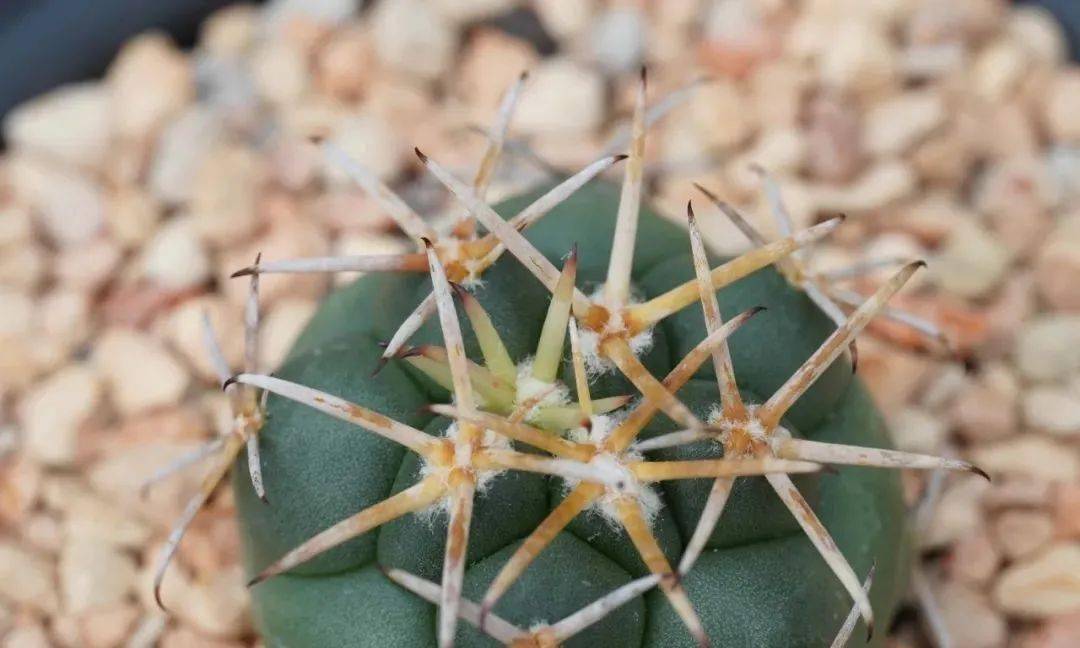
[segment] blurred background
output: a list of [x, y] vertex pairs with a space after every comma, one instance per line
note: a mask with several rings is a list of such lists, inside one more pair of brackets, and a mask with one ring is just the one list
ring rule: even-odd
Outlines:
[[[712, 246], [728, 253], [746, 248], [745, 239], [693, 191], [697, 181], [738, 206], [762, 231], [774, 232], [752, 162], [773, 172], [799, 225], [843, 211], [849, 223], [811, 258], [818, 271], [866, 259], [926, 257], [930, 270], [896, 302], [944, 329], [954, 352], [944, 353], [904, 326], [880, 326], [860, 340], [860, 374], [871, 385], [902, 449], [967, 457], [992, 473], [993, 483], [958, 475], [931, 482], [905, 476], [924, 531], [909, 604], [891, 630], [890, 646], [1067, 648], [1080, 645], [1080, 72], [1075, 65], [1078, 2], [1012, 3], [999, 0], [547, 0], [281, 0], [225, 7], [226, 1], [9, 0], [0, 5], [0, 102], [5, 149], [0, 159], [0, 646], [245, 646], [259, 643], [250, 626], [228, 488], [197, 519], [180, 548], [167, 618], [154, 605], [149, 586], [154, 555], [200, 477], [196, 469], [138, 496], [141, 480], [225, 427], [229, 412], [202, 347], [200, 315], [209, 310], [233, 367], [239, 364], [244, 283], [226, 279], [261, 251], [269, 258], [396, 251], [406, 246], [388, 218], [304, 143], [309, 135], [329, 136], [400, 192], [417, 211], [443, 223], [453, 206], [411, 156], [416, 145], [465, 175], [476, 167], [501, 93], [524, 70], [531, 72], [490, 197], [494, 201], [594, 159], [624, 131], [639, 65], [649, 64], [651, 103], [683, 98], [648, 135], [647, 197], [664, 214], [679, 221], [687, 198], [695, 197]], [[263, 279], [264, 368], [277, 364], [332, 282], [311, 274]], [[871, 275], [843, 285], [858, 293], [873, 285]]]

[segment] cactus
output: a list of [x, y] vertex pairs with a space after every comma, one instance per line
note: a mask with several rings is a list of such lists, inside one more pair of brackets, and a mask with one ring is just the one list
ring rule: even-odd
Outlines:
[[[629, 155], [605, 157], [553, 187], [490, 207], [484, 198], [524, 77], [507, 92], [489, 147], [471, 186], [417, 150], [421, 162], [462, 204], [466, 214], [442, 237], [386, 187], [327, 143], [321, 146], [417, 241], [417, 252], [402, 255], [261, 261], [235, 274], [252, 278], [248, 358], [254, 358], [258, 276], [263, 273], [359, 270], [371, 273], [328, 297], [275, 375], [260, 374], [252, 364], [223, 382], [237, 409], [235, 430], [211, 448], [216, 465], [167, 546], [163, 570], [191, 517], [234, 461], [233, 479], [258, 625], [270, 645], [650, 645], [815, 645], [846, 640], [860, 619], [870, 637], [875, 619], [889, 621], [903, 592], [912, 543], [896, 473], [878, 468], [979, 470], [964, 462], [889, 450], [885, 428], [847, 354], [857, 336], [922, 263], [909, 263], [847, 315], [793, 253], [830, 234], [843, 219], [833, 219], [770, 243], [751, 231], [756, 248], [734, 259], [716, 259], [705, 248], [689, 203], [686, 230], [658, 217], [640, 201], [647, 122], [644, 73], [636, 101]], [[592, 178], [625, 160], [622, 188]], [[775, 208], [782, 210], [778, 192], [766, 179]]]

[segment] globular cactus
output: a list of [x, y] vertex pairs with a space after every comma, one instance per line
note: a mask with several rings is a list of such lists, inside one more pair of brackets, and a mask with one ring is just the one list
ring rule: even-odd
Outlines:
[[[875, 619], [887, 623], [898, 606], [913, 545], [896, 473], [877, 468], [977, 469], [963, 462], [888, 450], [887, 431], [863, 384], [855, 377], [847, 349], [921, 264], [909, 263], [848, 314], [821, 277], [806, 272], [797, 252], [835, 230], [841, 218], [767, 242], [753, 229], [743, 229], [758, 247], [734, 259], [716, 259], [706, 250], [688, 205], [688, 231], [661, 219], [641, 204], [646, 107], [643, 74], [628, 156], [608, 156], [546, 190], [491, 207], [483, 199], [505, 136], [521, 81], [508, 92], [490, 146], [471, 186], [417, 151], [425, 167], [462, 203], [466, 213], [450, 233], [441, 236], [365, 170], [325, 144], [324, 151], [350, 173], [417, 243], [416, 253], [346, 258], [259, 261], [236, 273], [252, 276], [248, 358], [254, 358], [258, 275], [267, 273], [359, 270], [371, 273], [328, 297], [278, 372], [258, 374], [252, 365], [224, 382], [236, 408], [233, 433], [212, 447], [217, 464], [175, 532], [163, 568], [185, 526], [231, 464], [257, 621], [269, 646], [680, 645], [823, 645], [868, 636]], [[621, 188], [592, 178], [618, 162], [626, 164]], [[774, 208], [783, 211], [777, 188], [766, 178]], [[851, 634], [860, 616], [868, 635]], [[738, 213], [716, 200], [738, 222]]]

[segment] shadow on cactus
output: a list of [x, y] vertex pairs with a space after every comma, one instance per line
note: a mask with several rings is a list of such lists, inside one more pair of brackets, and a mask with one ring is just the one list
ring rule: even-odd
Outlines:
[[[371, 272], [328, 298], [275, 376], [259, 374], [250, 366], [224, 383], [236, 401], [237, 424], [230, 436], [211, 447], [218, 463], [170, 541], [162, 569], [194, 514], [234, 459], [247, 464], [233, 476], [258, 624], [270, 646], [572, 645], [817, 645], [869, 638], [875, 619], [889, 621], [903, 592], [911, 545], [897, 474], [876, 468], [977, 470], [964, 462], [889, 450], [884, 424], [846, 357], [857, 336], [922, 263], [907, 263], [872, 295], [845, 310], [801, 267], [798, 251], [827, 236], [843, 219], [834, 219], [770, 242], [748, 232], [757, 248], [731, 260], [710, 259], [688, 204], [688, 232], [641, 207], [645, 130], [664, 110], [646, 110], [643, 73], [635, 109], [628, 156], [605, 157], [546, 191], [490, 207], [484, 199], [524, 77], [507, 93], [478, 172], [470, 185], [418, 151], [422, 163], [464, 206], [464, 216], [442, 237], [372, 175], [326, 143], [322, 149], [363, 187], [417, 244], [416, 252], [398, 255], [258, 261], [236, 275], [282, 272]], [[590, 179], [625, 160], [622, 187]], [[248, 319], [252, 349], [257, 311], [255, 289]], [[774, 209], [783, 214], [778, 190], [766, 179]]]

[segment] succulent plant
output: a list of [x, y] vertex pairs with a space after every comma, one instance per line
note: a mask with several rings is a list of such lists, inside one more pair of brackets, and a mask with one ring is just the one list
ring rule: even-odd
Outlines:
[[[921, 264], [908, 263], [848, 315], [834, 303], [823, 312], [816, 278], [808, 278], [790, 255], [834, 231], [842, 219], [832, 219], [768, 244], [754, 232], [756, 248], [731, 260], [716, 259], [705, 248], [688, 204], [688, 230], [661, 219], [641, 203], [646, 111], [644, 74], [635, 107], [629, 156], [608, 156], [549, 189], [489, 207], [484, 197], [524, 77], [508, 92], [489, 149], [471, 186], [418, 151], [422, 163], [464, 206], [466, 215], [442, 237], [386, 187], [327, 143], [322, 146], [418, 243], [415, 254], [267, 261], [239, 271], [252, 277], [248, 358], [253, 358], [258, 275], [269, 272], [367, 271], [371, 273], [328, 297], [277, 372], [260, 375], [252, 365], [223, 383], [236, 403], [236, 427], [214, 446], [216, 465], [168, 545], [162, 569], [196, 511], [233, 461], [248, 467], [232, 472], [257, 620], [268, 645], [611, 645], [813, 645], [846, 640], [860, 618], [867, 628], [893, 614], [902, 593], [912, 544], [897, 474], [875, 468], [978, 470], [964, 462], [889, 450], [884, 423], [845, 355], [855, 338]], [[626, 158], [622, 187], [588, 180]]]

